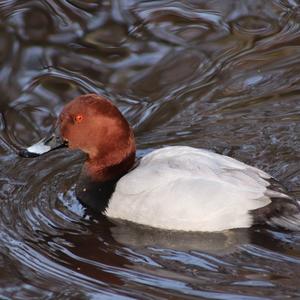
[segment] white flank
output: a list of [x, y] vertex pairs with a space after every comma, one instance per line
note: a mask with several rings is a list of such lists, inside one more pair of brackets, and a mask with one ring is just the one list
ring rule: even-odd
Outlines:
[[252, 226], [252, 218], [248, 211], [262, 207], [270, 203], [270, 194], [282, 197], [287, 196], [267, 189], [269, 184], [265, 179], [272, 178], [267, 173], [226, 156], [221, 155], [205, 150], [182, 146], [175, 146], [156, 150], [142, 158], [139, 166], [120, 179], [109, 203], [106, 213], [109, 217], [123, 219], [142, 224], [164, 229], [191, 231], [219, 231], [234, 228], [243, 228]]

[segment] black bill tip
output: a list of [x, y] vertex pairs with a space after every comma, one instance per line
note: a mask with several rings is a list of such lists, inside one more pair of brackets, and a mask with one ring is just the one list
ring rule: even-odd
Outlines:
[[42, 140], [35, 144], [27, 148], [21, 149], [18, 154], [22, 157], [27, 158], [33, 158], [49, 152], [53, 150], [61, 148], [68, 147], [68, 142], [65, 140], [60, 139], [62, 138], [55, 136], [57, 135], [52, 134], [50, 137], [42, 139]]
[[33, 158], [39, 156], [39, 154], [30, 152], [26, 149], [21, 149], [20, 151], [19, 149], [18, 155], [24, 158]]

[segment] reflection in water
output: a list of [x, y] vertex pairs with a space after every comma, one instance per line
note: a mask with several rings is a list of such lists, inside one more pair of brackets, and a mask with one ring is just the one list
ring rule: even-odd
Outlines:
[[52, 128], [57, 114], [70, 99], [82, 93], [93, 92], [108, 95], [115, 102], [135, 128], [140, 156], [158, 147], [166, 145], [187, 145], [206, 148], [229, 155], [269, 172], [282, 182], [299, 198], [300, 119], [299, 92], [299, 7], [292, 1], [137, 1], [133, 0], [115, 1], [18, 1], [10, 0], [0, 2], [0, 114], [0, 267], [0, 299], [100, 299], [110, 298], [167, 299], [271, 299], [300, 298], [299, 282], [300, 236], [298, 232], [284, 232], [268, 228], [254, 228], [250, 230], [233, 230], [222, 233], [193, 233], [165, 232], [124, 222], [112, 222], [103, 217], [86, 212], [74, 196], [74, 187], [83, 159], [81, 154], [63, 150], [30, 160], [22, 159], [16, 155], [16, 150], [37, 140]]
[[187, 251], [198, 250], [221, 255], [227, 254], [235, 251], [241, 245], [249, 243], [249, 233], [245, 230], [233, 230], [229, 231], [212, 233], [182, 232], [158, 230], [153, 228], [149, 228], [125, 222], [120, 222], [116, 226], [111, 228], [112, 237], [121, 244], [136, 248], [155, 247], [180, 250], [183, 251]]

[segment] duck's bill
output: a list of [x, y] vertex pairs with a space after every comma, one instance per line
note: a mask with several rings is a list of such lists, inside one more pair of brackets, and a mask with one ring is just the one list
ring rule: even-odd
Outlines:
[[48, 137], [44, 138], [35, 144], [27, 148], [23, 149], [19, 151], [19, 155], [26, 158], [30, 158], [34, 157], [39, 156], [50, 151], [60, 148], [67, 147], [67, 142], [63, 140], [60, 136], [55, 133], [53, 133]]

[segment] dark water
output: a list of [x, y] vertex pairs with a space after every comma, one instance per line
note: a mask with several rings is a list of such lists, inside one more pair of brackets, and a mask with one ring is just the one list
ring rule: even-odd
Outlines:
[[159, 231], [126, 224], [113, 224], [99, 216], [88, 215], [74, 196], [74, 186], [82, 161], [81, 155], [67, 150], [59, 151], [31, 160], [19, 158], [15, 150], [36, 141], [49, 131], [63, 105], [79, 94], [93, 92], [107, 95], [117, 104], [135, 128], [140, 155], [163, 145], [187, 145], [206, 148], [226, 154], [263, 169], [276, 177], [287, 186], [295, 197], [300, 198], [300, 11], [298, 1], [228, 1], [143, 1], [129, 0], [101, 1], [65, 0], [21, 1], [0, 1], [0, 130], [0, 299], [7, 299], [243, 299], [300, 299], [300, 233], [284, 232], [273, 229], [238, 230], [213, 234], [183, 234]]

